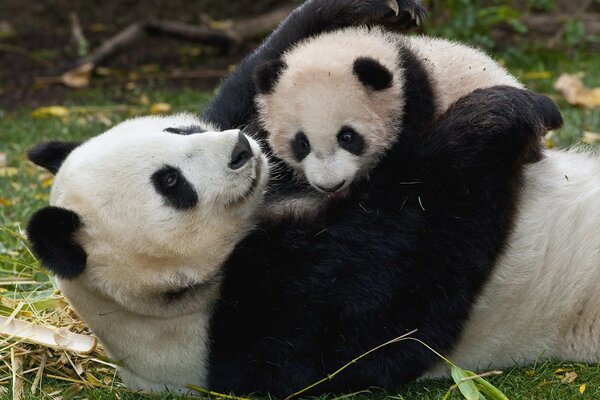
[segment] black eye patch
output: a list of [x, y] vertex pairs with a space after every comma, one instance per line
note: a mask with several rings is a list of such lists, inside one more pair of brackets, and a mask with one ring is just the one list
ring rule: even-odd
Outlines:
[[182, 135], [189, 135], [197, 133], [203, 133], [207, 131], [201, 127], [197, 125], [188, 125], [190, 126], [174, 127], [170, 127], [163, 130], [166, 132]]
[[166, 203], [176, 209], [181, 210], [190, 209], [197, 205], [198, 201], [198, 196], [194, 188], [183, 175], [179, 169], [169, 166], [165, 166], [154, 173], [151, 177], [152, 184], [157, 192], [162, 195]]
[[299, 162], [303, 160], [310, 153], [311, 149], [310, 143], [303, 131], [299, 131], [295, 136], [291, 143], [291, 148], [294, 155]]
[[359, 156], [364, 152], [366, 145], [363, 137], [355, 130], [349, 126], [343, 126], [338, 133], [337, 138], [339, 146], [343, 149], [355, 155]]

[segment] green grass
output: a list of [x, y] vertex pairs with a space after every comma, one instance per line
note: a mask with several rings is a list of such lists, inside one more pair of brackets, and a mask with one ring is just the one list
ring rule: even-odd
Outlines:
[[[173, 111], [198, 111], [210, 97], [209, 93], [186, 90], [166, 90], [144, 87], [128, 90], [115, 86], [96, 85], [91, 88], [74, 92], [63, 104], [70, 112], [65, 120], [53, 117], [41, 119], [32, 117], [30, 108], [10, 113], [0, 111], [0, 153], [7, 154], [8, 166], [0, 168], [0, 228], [19, 233], [33, 212], [47, 204], [51, 175], [25, 161], [25, 151], [34, 144], [48, 140], [82, 140], [100, 133], [112, 125], [132, 115], [148, 113], [151, 104], [163, 102], [171, 104]], [[576, 54], [570, 56], [547, 53], [532, 53], [512, 51], [502, 56], [504, 63], [531, 88], [551, 95], [561, 107], [566, 126], [551, 138], [551, 144], [565, 147], [578, 141], [583, 131], [600, 132], [600, 110], [586, 110], [568, 105], [551, 86], [562, 72], [588, 72], [583, 81], [589, 86], [600, 86], [600, 54]], [[0, 230], [0, 315], [9, 315], [19, 300], [27, 303], [19, 315], [23, 317], [55, 322], [79, 331], [85, 328], [65, 317], [59, 297], [53, 294], [53, 284], [31, 255], [22, 239], [5, 230]], [[584, 399], [600, 397], [600, 365], [542, 363], [538, 365], [504, 371], [504, 375], [488, 378], [512, 399]], [[73, 383], [44, 377], [41, 385], [42, 391], [33, 396], [26, 388], [26, 399], [52, 398], [62, 394], [64, 398], [91, 399], [128, 399], [147, 398], [118, 388], [118, 382], [113, 390], [85, 387]], [[396, 392], [375, 389], [347, 396], [358, 400], [388, 399], [441, 399], [452, 384], [449, 380], [415, 382]], [[11, 399], [9, 374], [10, 356], [5, 343], [0, 339], [0, 399]], [[109, 378], [106, 382], [109, 386], [116, 383], [110, 379], [113, 372], [110, 368], [100, 369], [93, 359], [73, 357], [74, 363], [83, 362], [91, 367], [85, 370], [98, 379]], [[575, 371], [578, 376], [573, 383], [560, 383], [566, 371]], [[25, 285], [15, 285], [11, 283], [15, 276], [31, 282]], [[68, 364], [62, 367], [65, 376], [77, 377]], [[581, 384], [587, 384], [585, 392], [580, 394], [579, 389]], [[25, 376], [30, 383], [35, 376], [34, 372]], [[51, 352], [53, 362], [57, 360], [60, 354]], [[150, 398], [174, 398], [175, 396], [164, 395]], [[36, 347], [21, 345], [21, 349], [30, 350]], [[33, 368], [37, 355], [30, 355]], [[335, 399], [332, 394], [321, 398]], [[460, 398], [457, 392], [452, 398]]]

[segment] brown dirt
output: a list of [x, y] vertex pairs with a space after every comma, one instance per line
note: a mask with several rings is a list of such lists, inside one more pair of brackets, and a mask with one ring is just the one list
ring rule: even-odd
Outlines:
[[[234, 1], [218, 0], [147, 0], [143, 1], [127, 0], [82, 0], [78, 1], [60, 0], [1, 0], [0, 5], [0, 109], [14, 110], [19, 108], [61, 103], [74, 90], [55, 84], [40, 84], [35, 81], [40, 77], [57, 76], [73, 66], [78, 57], [71, 33], [69, 13], [76, 12], [91, 50], [113, 34], [131, 23], [151, 17], [176, 20], [191, 23], [199, 23], [199, 15], [203, 12], [215, 19], [242, 18], [260, 14], [274, 7], [291, 2], [290, 0], [238, 0]], [[144, 78], [144, 72], [139, 67], [150, 65], [154, 76], [176, 69], [190, 70], [224, 68], [238, 60], [246, 51], [251, 50], [253, 44], [228, 55], [220, 54], [214, 49], [165, 37], [150, 37], [112, 58], [103, 65], [120, 72], [118, 76], [126, 76], [128, 72], [135, 71]], [[218, 81], [218, 77], [186, 80], [164, 80], [166, 86], [186, 86], [201, 89], [213, 87]], [[110, 84], [110, 77], [101, 79]]]

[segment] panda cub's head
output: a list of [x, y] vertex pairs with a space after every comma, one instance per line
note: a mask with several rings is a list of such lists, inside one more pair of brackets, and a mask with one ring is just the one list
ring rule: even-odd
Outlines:
[[56, 174], [50, 196], [50, 206], [35, 212], [26, 230], [34, 252], [43, 264], [62, 281], [76, 281], [87, 290], [110, 299], [136, 314], [161, 316], [168, 307], [170, 313], [187, 313], [195, 301], [173, 302], [186, 293], [203, 292], [188, 289], [201, 288], [214, 281], [219, 268], [235, 245], [253, 226], [255, 211], [259, 205], [268, 176], [268, 164], [257, 143], [237, 130], [216, 132], [191, 115], [184, 114], [168, 117], [146, 117], [129, 120], [82, 144], [52, 142], [39, 145], [28, 152], [30, 160]]
[[284, 54], [282, 58], [259, 66], [255, 71], [255, 83], [258, 91], [257, 102], [260, 121], [269, 134], [269, 142], [273, 152], [305, 177], [314, 188], [324, 194], [343, 197], [354, 180], [366, 174], [395, 141], [397, 129], [400, 125], [404, 103], [403, 94], [403, 78], [399, 71], [398, 48], [389, 43], [395, 39], [388, 33], [377, 29], [351, 28], [312, 38], [299, 44]]

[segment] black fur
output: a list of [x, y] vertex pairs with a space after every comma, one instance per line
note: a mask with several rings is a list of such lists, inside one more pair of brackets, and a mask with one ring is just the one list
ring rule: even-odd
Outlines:
[[198, 202], [198, 195], [193, 186], [187, 180], [179, 169], [169, 166], [165, 166], [152, 174], [151, 179], [153, 185], [156, 191], [163, 196], [166, 204], [179, 210], [184, 210], [192, 208], [196, 206]]
[[345, 150], [355, 155], [360, 156], [364, 151], [366, 147], [365, 141], [361, 134], [356, 131], [356, 130], [349, 126], [343, 126], [338, 133], [337, 137], [339, 146]]
[[423, 20], [425, 15], [425, 9], [420, 0], [396, 0], [400, 11], [399, 15], [395, 16], [388, 4], [388, 0], [308, 0], [301, 6], [294, 10], [264, 42], [258, 49], [239, 63], [235, 71], [223, 82], [217, 95], [203, 112], [203, 118], [213, 123], [221, 129], [233, 129], [251, 122], [257, 113], [254, 104], [256, 89], [251, 80], [255, 67], [271, 60], [279, 59], [282, 53], [298, 42], [311, 36], [349, 26], [371, 24], [390, 24], [397, 28], [408, 28]]
[[199, 133], [203, 133], [207, 131], [201, 127], [197, 125], [190, 125], [188, 126], [174, 127], [170, 127], [163, 130], [166, 132], [182, 135], [189, 135]]
[[281, 74], [287, 66], [283, 60], [279, 59], [271, 60], [257, 67], [254, 72], [254, 82], [258, 93], [263, 94], [270, 94], [273, 90]]
[[63, 279], [73, 279], [83, 273], [86, 265], [87, 255], [81, 245], [75, 242], [73, 236], [82, 225], [79, 216], [73, 211], [58, 207], [48, 206], [37, 211], [30, 220], [26, 229], [28, 238], [32, 246], [32, 250], [43, 266], [55, 275]]
[[[496, 87], [476, 91], [457, 102], [429, 130], [401, 135], [391, 152], [376, 168], [370, 181], [363, 182], [348, 202], [328, 209], [325, 226], [263, 225], [241, 242], [226, 265], [223, 290], [212, 321], [209, 387], [216, 390], [241, 392], [268, 391], [277, 396], [287, 395], [320, 379], [367, 350], [413, 329], [419, 329], [414, 335], [442, 353], [448, 353], [458, 338], [477, 294], [489, 275], [510, 231], [519, 190], [523, 161], [532, 152], [539, 152], [545, 122], [559, 120], [559, 111], [542, 96], [511, 87]], [[436, 356], [417, 343], [408, 341], [389, 346], [370, 355], [310, 393], [355, 391], [373, 386], [392, 388], [418, 377], [437, 361]]]
[[302, 161], [311, 151], [310, 143], [304, 132], [300, 131], [296, 133], [296, 134], [291, 144], [290, 143], [294, 156], [298, 162]]
[[81, 144], [77, 142], [66, 142], [52, 141], [50, 142], [42, 143], [35, 146], [28, 150], [27, 155], [28, 159], [35, 164], [44, 168], [54, 174], [56, 174], [64, 161], [73, 150]]
[[376, 91], [387, 89], [391, 87], [393, 82], [393, 76], [392, 72], [376, 60], [369, 57], [359, 57], [354, 61], [353, 68], [353, 73], [363, 85], [368, 87]]

